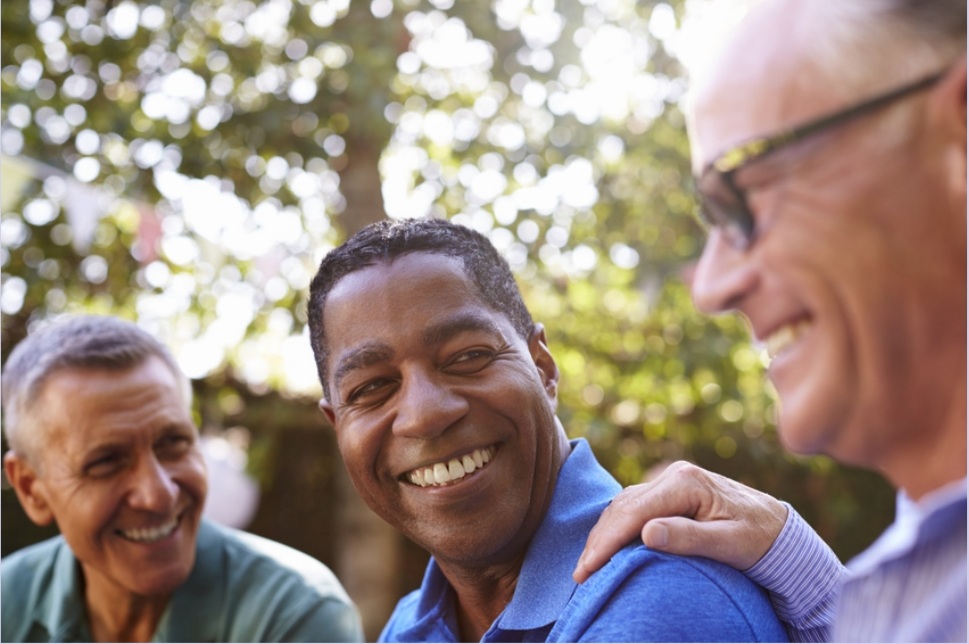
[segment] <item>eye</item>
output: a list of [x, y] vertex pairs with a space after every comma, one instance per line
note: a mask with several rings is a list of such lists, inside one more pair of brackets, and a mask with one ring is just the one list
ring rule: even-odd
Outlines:
[[373, 404], [381, 401], [387, 397], [392, 390], [395, 381], [387, 378], [378, 378], [366, 382], [362, 385], [352, 390], [346, 398], [346, 404]]
[[451, 361], [447, 363], [447, 370], [461, 374], [468, 374], [475, 373], [491, 363], [496, 354], [493, 350], [482, 348], [475, 348], [469, 350], [463, 351], [454, 357]]
[[155, 452], [162, 458], [177, 458], [187, 453], [194, 443], [194, 438], [186, 434], [169, 434], [164, 436], [155, 443]]
[[83, 470], [85, 475], [95, 478], [105, 478], [123, 469], [124, 461], [122, 454], [111, 452], [94, 457], [84, 465]]

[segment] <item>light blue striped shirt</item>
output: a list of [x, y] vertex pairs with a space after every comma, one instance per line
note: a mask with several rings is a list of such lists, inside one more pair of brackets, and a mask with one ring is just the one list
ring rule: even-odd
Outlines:
[[901, 491], [898, 496], [896, 520], [874, 544], [844, 568], [834, 554], [790, 506], [786, 524], [769, 552], [745, 574], [768, 590], [775, 609], [787, 627], [792, 640], [807, 642], [835, 641], [922, 642], [967, 641], [967, 501], [965, 478], [933, 492], [916, 504]]

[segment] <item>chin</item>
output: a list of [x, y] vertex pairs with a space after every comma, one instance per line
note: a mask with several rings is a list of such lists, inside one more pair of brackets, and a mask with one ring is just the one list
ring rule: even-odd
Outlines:
[[805, 418], [794, 413], [789, 413], [782, 409], [778, 422], [777, 432], [781, 443], [786, 451], [799, 456], [810, 456], [824, 453], [827, 441], [827, 432], [819, 430], [820, 422], [809, 418]]

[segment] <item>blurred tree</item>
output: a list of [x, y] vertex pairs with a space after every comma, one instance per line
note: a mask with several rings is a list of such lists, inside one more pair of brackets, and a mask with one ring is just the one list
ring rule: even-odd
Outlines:
[[[789, 499], [844, 558], [862, 549], [892, 517], [892, 491], [874, 475], [841, 468], [824, 459], [799, 460], [782, 454], [773, 427], [773, 399], [763, 386], [764, 353], [749, 344], [745, 327], [733, 316], [709, 319], [694, 312], [685, 283], [702, 237], [693, 220], [687, 143], [679, 103], [686, 86], [678, 57], [686, 45], [680, 27], [688, 6], [675, 2], [514, 0], [479, 2], [444, 0], [163, 0], [159, 2], [33, 0], [0, 4], [3, 174], [0, 249], [3, 359], [34, 323], [65, 311], [91, 311], [133, 318], [172, 347], [183, 368], [196, 382], [198, 421], [205, 432], [243, 425], [252, 435], [251, 467], [263, 483], [265, 498], [252, 529], [299, 547], [331, 564], [359, 602], [372, 639], [401, 593], [418, 582], [423, 559], [356, 501], [328, 439], [321, 439], [315, 401], [320, 391], [306, 335], [305, 291], [320, 257], [349, 234], [380, 217], [446, 216], [486, 233], [514, 267], [535, 317], [544, 321], [562, 371], [561, 414], [570, 434], [588, 437], [598, 455], [624, 484], [640, 481], [656, 466], [682, 457]], [[4, 520], [4, 551], [23, 543]], [[305, 519], [315, 509], [331, 529]]]

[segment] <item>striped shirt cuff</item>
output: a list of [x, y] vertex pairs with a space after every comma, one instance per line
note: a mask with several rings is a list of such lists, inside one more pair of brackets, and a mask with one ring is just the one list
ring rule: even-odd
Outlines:
[[784, 503], [788, 510], [788, 518], [780, 534], [763, 558], [743, 573], [769, 592], [772, 604], [778, 616], [784, 623], [792, 640], [802, 642], [819, 642], [828, 641], [839, 591], [847, 572], [834, 553], [789, 504]]

